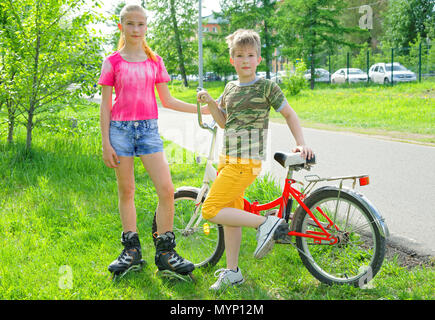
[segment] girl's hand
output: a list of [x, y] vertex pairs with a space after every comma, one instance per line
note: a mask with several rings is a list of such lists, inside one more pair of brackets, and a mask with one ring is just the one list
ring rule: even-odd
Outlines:
[[109, 146], [103, 146], [103, 160], [106, 166], [110, 168], [116, 168], [120, 162], [117, 155], [115, 151], [111, 145], [107, 145]]
[[208, 103], [214, 102], [214, 100], [209, 94], [206, 90], [202, 90], [197, 93], [197, 101], [200, 102], [210, 104]]
[[296, 148], [292, 149], [292, 152], [296, 153], [297, 152], [301, 152], [301, 157], [305, 159], [311, 159], [314, 155], [314, 154], [311, 148], [306, 146], [297, 146]]

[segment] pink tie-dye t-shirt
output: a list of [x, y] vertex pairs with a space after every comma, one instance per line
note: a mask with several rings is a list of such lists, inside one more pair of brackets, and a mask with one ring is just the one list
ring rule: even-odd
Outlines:
[[156, 119], [158, 118], [158, 111], [154, 88], [156, 83], [168, 82], [170, 78], [164, 65], [162, 58], [156, 55], [157, 62], [149, 58], [145, 61], [139, 62], [129, 62], [123, 59], [118, 51], [116, 51], [104, 60], [101, 73], [98, 84], [102, 85], [113, 86], [115, 89], [115, 100], [111, 112], [111, 120], [120, 121], [126, 121]]

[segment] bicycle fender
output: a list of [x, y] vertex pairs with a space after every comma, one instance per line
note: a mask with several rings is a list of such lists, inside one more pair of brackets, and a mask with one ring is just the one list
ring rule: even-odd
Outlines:
[[196, 187], [188, 186], [184, 186], [177, 188], [175, 191], [175, 193], [181, 191], [188, 191], [198, 193], [200, 192], [200, 189]]
[[[357, 192], [356, 190], [345, 187], [341, 187], [341, 191], [350, 195], [357, 199], [367, 210], [370, 213], [374, 220], [381, 233], [384, 238], [388, 238], [390, 235], [389, 230], [386, 224], [385, 225], [385, 220], [382, 216], [378, 210], [366, 196], [361, 193]], [[312, 192], [310, 195], [323, 190], [339, 190], [339, 188], [332, 186], [324, 186]]]

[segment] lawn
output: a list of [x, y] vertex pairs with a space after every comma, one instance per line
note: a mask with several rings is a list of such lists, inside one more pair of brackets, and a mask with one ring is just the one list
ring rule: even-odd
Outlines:
[[[294, 108], [302, 122], [303, 126], [331, 130], [343, 130], [375, 135], [380, 135], [398, 139], [426, 143], [435, 143], [435, 81], [424, 81], [420, 83], [405, 83], [392, 86], [359, 84], [345, 85], [318, 85], [315, 90], [305, 89], [295, 96], [286, 95], [290, 105]], [[191, 83], [188, 89], [175, 82], [170, 88], [173, 95], [180, 99], [194, 103], [196, 83]], [[214, 98], [218, 98], [223, 91], [224, 83], [220, 82], [207, 83], [203, 85]], [[283, 122], [282, 116], [272, 110], [270, 116], [272, 121]]]
[[[138, 217], [138, 228], [147, 264], [143, 271], [130, 274], [118, 282], [112, 282], [107, 267], [121, 251], [120, 237], [121, 228], [117, 205], [116, 179], [113, 170], [105, 167], [101, 159], [101, 149], [97, 105], [82, 101], [75, 111], [67, 107], [43, 127], [35, 127], [32, 152], [28, 155], [24, 150], [25, 132], [23, 128], [17, 128], [16, 142], [9, 146], [2, 135], [0, 142], [0, 264], [0, 299], [27, 299], [31, 300], [60, 299], [114, 299], [118, 300], [143, 299], [255, 300], [262, 299], [274, 300], [289, 299], [306, 300], [310, 299], [329, 300], [343, 299], [356, 300], [389, 299], [434, 299], [435, 271], [433, 267], [425, 266], [408, 269], [399, 264], [397, 258], [387, 259], [378, 275], [372, 281], [369, 288], [362, 289], [345, 286], [326, 286], [314, 279], [303, 266], [297, 253], [291, 246], [277, 245], [271, 254], [262, 260], [255, 260], [252, 256], [256, 243], [254, 230], [244, 230], [240, 266], [246, 280], [245, 284], [222, 293], [209, 292], [208, 288], [215, 280], [214, 271], [225, 266], [224, 256], [213, 269], [195, 270], [196, 283], [169, 282], [155, 275], [154, 250], [151, 235], [151, 223], [157, 200], [151, 180], [137, 160], [136, 165], [136, 202]], [[171, 165], [171, 171], [175, 187], [186, 185], [200, 186], [204, 164], [191, 163]], [[274, 196], [280, 191], [266, 179], [259, 180], [248, 189], [247, 196], [261, 201]], [[79, 120], [77, 127], [71, 129], [69, 119], [73, 117]], [[172, 149], [171, 142], [165, 141], [165, 149]], [[186, 151], [175, 154], [193, 155]]]

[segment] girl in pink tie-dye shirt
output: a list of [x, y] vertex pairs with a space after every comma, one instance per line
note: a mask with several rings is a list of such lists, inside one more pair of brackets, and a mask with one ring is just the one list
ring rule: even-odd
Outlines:
[[[155, 263], [160, 271], [167, 270], [181, 274], [190, 274], [194, 268], [193, 264], [179, 256], [174, 249], [175, 241], [173, 232], [174, 198], [174, 190], [167, 161], [165, 157], [157, 123], [158, 112], [154, 88], [156, 88], [163, 106], [180, 111], [196, 113], [196, 105], [185, 103], [172, 97], [169, 92], [167, 83], [170, 79], [162, 59], [151, 50], [144, 39], [147, 27], [145, 10], [139, 5], [126, 5], [121, 12], [119, 27], [121, 34], [118, 51], [108, 56], [103, 62], [101, 75], [98, 83], [102, 86], [102, 97], [100, 119], [104, 162], [109, 167], [115, 169], [118, 185], [119, 207], [123, 230], [121, 239], [124, 249], [117, 259], [109, 265], [109, 271], [117, 275], [139, 267], [143, 264], [141, 248], [136, 227], [136, 211], [134, 203], [135, 184], [134, 171], [134, 156], [139, 157], [153, 182], [159, 199], [156, 211], [157, 233], [154, 240], [156, 245]], [[113, 87], [115, 91], [115, 99], [112, 105], [112, 97]]]

